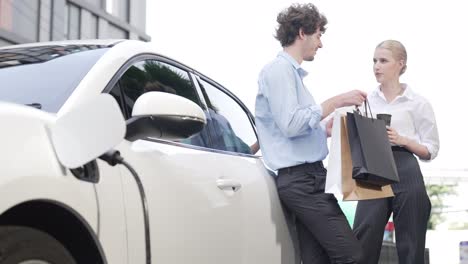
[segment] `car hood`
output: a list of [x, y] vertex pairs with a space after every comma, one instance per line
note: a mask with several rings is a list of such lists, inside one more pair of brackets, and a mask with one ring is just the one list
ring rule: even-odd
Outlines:
[[55, 153], [51, 138], [51, 133], [50, 129], [57, 119], [55, 115], [31, 107], [10, 103], [0, 102], [0, 119], [2, 124], [2, 128], [0, 132], [0, 146], [2, 146], [0, 153], [0, 159], [2, 162], [2, 175], [14, 175], [28, 173], [32, 171], [39, 174], [46, 173], [63, 173], [63, 169], [59, 162]]
[[114, 147], [123, 140], [126, 128], [124, 119], [117, 103], [113, 97], [107, 94], [100, 94], [76, 105], [66, 112], [58, 116], [27, 106], [4, 102], [0, 102], [0, 118], [3, 128], [0, 133], [0, 144], [2, 148], [0, 152], [0, 160], [5, 164], [7, 173], [15, 173], [25, 170], [30, 172], [43, 169], [46, 171], [63, 172], [65, 168], [77, 168], [97, 158]]

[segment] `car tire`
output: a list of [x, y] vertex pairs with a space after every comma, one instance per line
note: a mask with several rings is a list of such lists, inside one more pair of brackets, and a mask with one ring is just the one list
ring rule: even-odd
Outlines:
[[0, 263], [5, 264], [77, 264], [69, 252], [59, 241], [46, 233], [36, 229], [22, 226], [0, 226]]

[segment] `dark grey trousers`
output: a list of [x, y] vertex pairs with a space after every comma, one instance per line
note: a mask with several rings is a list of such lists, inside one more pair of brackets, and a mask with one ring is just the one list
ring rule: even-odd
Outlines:
[[279, 196], [284, 205], [296, 216], [296, 228], [298, 233], [302, 262], [304, 264], [327, 264], [331, 263], [342, 264], [351, 264], [360, 263], [361, 248], [333, 194], [328, 194], [324, 193], [324, 189], [326, 176], [326, 170], [321, 162], [317, 162], [310, 164], [305, 164], [289, 168], [279, 170], [277, 182]]
[[403, 149], [394, 148], [393, 153], [399, 176], [401, 182], [391, 185], [395, 196], [388, 198], [371, 200], [359, 201], [356, 212], [354, 224], [354, 233], [361, 243], [363, 248], [363, 263], [368, 264], [377, 264], [379, 259], [385, 226], [392, 212], [395, 226], [396, 245], [398, 254], [399, 264], [424, 264], [425, 239], [428, 220], [430, 215], [431, 204], [426, 191], [423, 179], [418, 162], [413, 154]]

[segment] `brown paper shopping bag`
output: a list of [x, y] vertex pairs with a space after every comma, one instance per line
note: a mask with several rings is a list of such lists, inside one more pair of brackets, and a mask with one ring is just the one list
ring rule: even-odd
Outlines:
[[347, 201], [358, 200], [374, 199], [381, 198], [390, 197], [394, 196], [392, 189], [390, 185], [379, 186], [367, 184], [357, 181], [352, 178], [352, 171], [353, 167], [351, 158], [351, 154], [346, 124], [346, 117], [342, 115], [340, 125], [341, 123], [341, 154], [342, 184], [343, 200], [349, 200]]

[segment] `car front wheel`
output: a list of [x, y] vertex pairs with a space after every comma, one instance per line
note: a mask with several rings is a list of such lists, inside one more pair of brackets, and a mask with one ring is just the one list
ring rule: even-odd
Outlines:
[[77, 264], [69, 252], [59, 241], [46, 233], [36, 229], [20, 226], [0, 226], [0, 263], [5, 264]]

